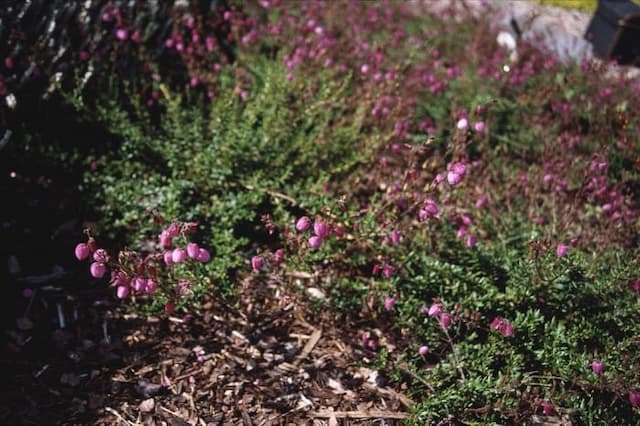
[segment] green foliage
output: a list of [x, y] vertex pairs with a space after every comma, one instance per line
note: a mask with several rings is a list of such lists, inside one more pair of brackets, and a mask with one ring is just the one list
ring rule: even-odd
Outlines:
[[97, 170], [87, 174], [87, 187], [92, 188], [102, 227], [115, 239], [124, 239], [130, 242], [152, 239], [150, 213], [168, 220], [199, 221], [202, 241], [213, 250], [209, 271], [218, 284], [228, 284], [228, 272], [242, 265], [246, 256], [250, 236], [260, 235], [268, 240], [260, 225], [261, 214], [282, 214], [300, 206], [327, 176], [345, 172], [367, 154], [360, 150], [361, 125], [358, 120], [343, 120], [349, 107], [343, 100], [352, 88], [349, 79], [334, 81], [320, 77], [317, 82], [286, 81], [284, 68], [271, 60], [252, 64], [253, 89], [250, 101], [244, 102], [229, 85], [205, 108], [185, 107], [178, 95], [164, 91], [166, 112], [162, 115], [159, 126], [155, 126], [144, 112], [130, 112], [108, 102], [97, 109], [99, 119], [110, 131], [114, 145], [110, 154], [99, 159]]

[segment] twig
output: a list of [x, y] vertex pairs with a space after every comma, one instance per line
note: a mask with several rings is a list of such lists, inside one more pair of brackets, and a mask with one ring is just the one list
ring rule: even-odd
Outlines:
[[318, 342], [322, 335], [322, 329], [315, 329], [312, 334], [310, 338], [305, 345], [302, 351], [295, 361], [294, 360], [294, 365], [298, 366], [297, 365], [310, 354], [313, 349]]
[[131, 422], [126, 419], [119, 413], [114, 409], [110, 407], [105, 407], [105, 411], [106, 411], [115, 416], [122, 422], [123, 422], [127, 425], [131, 425], [135, 426], [137, 424], [132, 422]]
[[329, 418], [333, 417], [349, 419], [371, 419], [375, 418], [388, 419], [405, 419], [408, 417], [408, 413], [400, 412], [393, 412], [373, 409], [366, 411], [341, 411], [323, 410], [309, 413], [311, 416], [317, 418]]

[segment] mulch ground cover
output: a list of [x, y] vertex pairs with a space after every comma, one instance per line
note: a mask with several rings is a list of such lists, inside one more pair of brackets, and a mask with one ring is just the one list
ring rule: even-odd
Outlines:
[[[403, 393], [405, 384], [391, 381], [366, 365], [375, 355], [360, 347], [357, 326], [337, 319], [329, 312], [313, 310], [294, 292], [260, 277], [246, 277], [233, 307], [213, 299], [206, 303], [201, 315], [186, 318], [144, 319], [125, 313], [111, 302], [104, 291], [76, 292], [72, 299], [61, 295], [34, 297], [32, 304], [41, 305], [41, 317], [31, 306], [31, 321], [6, 330], [1, 361], [5, 383], [0, 406], [0, 424], [139, 424], [198, 425], [221, 424], [263, 425], [280, 424], [400, 424], [411, 402]], [[65, 324], [60, 328], [60, 314]]]

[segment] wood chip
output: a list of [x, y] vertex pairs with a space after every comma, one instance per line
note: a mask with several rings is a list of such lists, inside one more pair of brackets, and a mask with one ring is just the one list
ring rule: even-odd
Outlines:
[[322, 329], [315, 329], [312, 334], [310, 338], [305, 345], [301, 353], [294, 362], [295, 365], [297, 365], [311, 353], [313, 349], [320, 339], [322, 335]]
[[373, 419], [377, 418], [382, 419], [405, 419], [408, 417], [408, 413], [400, 412], [394, 412], [378, 410], [358, 411], [343, 411], [321, 410], [315, 412], [311, 412], [310, 416], [317, 418], [327, 418], [331, 419], [331, 417], [349, 419]]

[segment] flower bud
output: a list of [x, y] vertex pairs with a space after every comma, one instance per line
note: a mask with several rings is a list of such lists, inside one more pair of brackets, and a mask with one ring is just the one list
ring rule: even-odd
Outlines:
[[428, 315], [431, 317], [437, 316], [441, 313], [442, 309], [442, 305], [439, 303], [434, 303], [428, 310]]
[[465, 118], [461, 118], [457, 123], [456, 125], [457, 129], [462, 130], [466, 130], [468, 127], [468, 120]]
[[281, 263], [284, 261], [285, 253], [284, 249], [279, 249], [275, 251], [274, 256], [274, 261], [279, 264], [280, 263]]
[[567, 254], [568, 250], [568, 246], [564, 244], [559, 244], [556, 249], [556, 253], [559, 258], [561, 258], [565, 256]]
[[633, 408], [639, 405], [640, 403], [640, 392], [632, 391], [630, 391], [629, 394], [629, 400]]
[[108, 255], [105, 249], [98, 249], [93, 253], [93, 258], [95, 262], [106, 262], [108, 258]]
[[420, 346], [419, 350], [418, 348], [419, 355], [423, 357], [426, 356], [429, 351], [429, 350], [428, 346], [424, 345], [422, 346]]
[[440, 324], [444, 329], [448, 328], [451, 324], [453, 319], [452, 315], [447, 313], [442, 313], [440, 316]]
[[83, 260], [87, 258], [89, 256], [90, 252], [89, 248], [87, 244], [81, 243], [75, 247], [75, 255], [78, 260]]
[[133, 283], [133, 287], [135, 291], [140, 292], [144, 292], [146, 288], [147, 284], [147, 280], [145, 278], [141, 277], [137, 277], [134, 281]]
[[591, 367], [594, 374], [599, 375], [603, 372], [604, 368], [604, 363], [600, 361], [596, 360], [595, 360], [591, 362]]
[[550, 415], [553, 411], [554, 406], [553, 405], [550, 401], [544, 401], [541, 405], [543, 410], [543, 414], [546, 416]]
[[125, 286], [118, 286], [116, 290], [116, 297], [120, 299], [125, 299], [129, 294], [129, 288]]
[[173, 302], [167, 302], [164, 307], [164, 309], [165, 313], [170, 314], [175, 310], [175, 303]]
[[321, 237], [314, 235], [308, 239], [308, 243], [311, 248], [314, 249], [314, 250], [319, 248], [322, 244], [323, 240]]
[[321, 238], [326, 238], [328, 235], [329, 237], [330, 229], [329, 227], [325, 222], [317, 220], [319, 221], [315, 221], [314, 226], [314, 231], [315, 235]]
[[165, 251], [163, 255], [163, 257], [165, 264], [169, 265], [173, 264], [172, 253], [172, 251]]
[[297, 221], [295, 226], [297, 231], [301, 232], [305, 232], [307, 230], [311, 227], [311, 220], [306, 216], [300, 217]]
[[166, 248], [170, 247], [172, 243], [172, 238], [166, 230], [164, 232], [163, 230], [159, 236], [160, 245]]
[[102, 278], [106, 272], [106, 267], [103, 263], [99, 262], [95, 262], [90, 265], [90, 271], [91, 275], [95, 278]]
[[251, 265], [254, 271], [258, 271], [262, 268], [263, 264], [263, 260], [262, 257], [258, 256], [253, 256], [251, 260]]
[[208, 263], [211, 257], [209, 251], [203, 248], [200, 248], [198, 252], [197, 260], [201, 262], [202, 263]]
[[483, 121], [479, 121], [475, 123], [474, 126], [475, 131], [479, 133], [483, 133], [485, 129], [485, 124]]
[[459, 184], [462, 180], [462, 176], [459, 174], [452, 171], [451, 171], [447, 173], [447, 181], [451, 186], [455, 186]]
[[188, 243], [186, 249], [188, 257], [193, 259], [197, 259], [199, 252], [199, 248], [198, 244], [194, 243]]
[[145, 291], [148, 294], [152, 294], [156, 291], [158, 286], [156, 282], [154, 280], [150, 279], [148, 279], [146, 284]]
[[178, 263], [176, 264], [182, 263], [184, 262], [187, 256], [187, 254], [185, 250], [181, 248], [177, 248], [173, 250], [172, 255], [172, 259], [173, 263]]
[[387, 311], [392, 311], [394, 307], [395, 303], [395, 299], [392, 297], [389, 296], [385, 298], [384, 302], [384, 306]]

